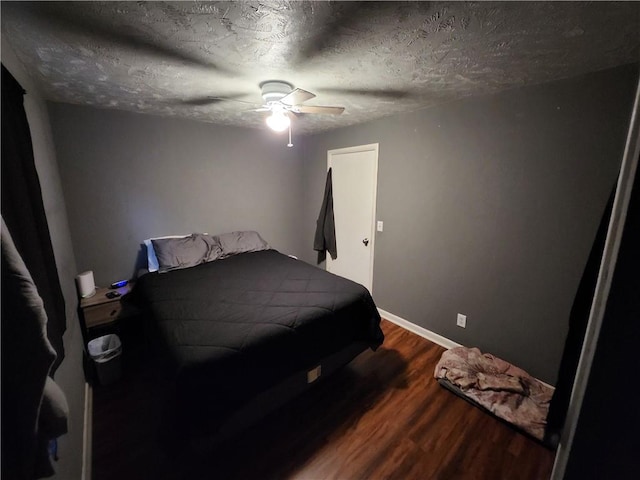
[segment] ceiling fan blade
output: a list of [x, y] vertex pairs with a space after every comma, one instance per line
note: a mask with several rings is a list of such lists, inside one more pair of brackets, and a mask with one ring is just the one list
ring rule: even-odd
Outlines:
[[303, 89], [297, 88], [291, 92], [279, 100], [280, 102], [288, 105], [297, 105], [315, 97], [316, 95]]
[[395, 100], [404, 98], [410, 96], [410, 92], [405, 90], [387, 89], [369, 89], [339, 88], [324, 88], [320, 91], [324, 93], [356, 95], [376, 97], [378, 98]]
[[326, 106], [294, 105], [291, 110], [295, 113], [325, 114], [339, 115], [343, 113], [345, 109], [344, 107]]

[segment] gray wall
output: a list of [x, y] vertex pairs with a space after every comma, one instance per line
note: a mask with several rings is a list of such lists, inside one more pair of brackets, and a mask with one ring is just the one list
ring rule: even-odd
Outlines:
[[301, 216], [302, 168], [297, 147], [287, 149], [285, 137], [260, 130], [221, 127], [199, 122], [53, 103], [49, 104], [58, 159], [66, 198], [72, 236], [79, 271], [93, 270], [97, 285], [104, 285], [134, 275], [143, 239], [155, 236], [199, 232], [214, 234], [237, 230], [257, 230], [275, 248], [285, 253], [300, 254], [302, 249], [299, 227]]
[[[434, 332], [467, 346], [476, 346], [512, 362], [547, 382], [554, 383], [567, 330], [569, 311], [607, 199], [617, 177], [630, 112], [636, 69], [626, 67], [566, 80], [457, 102], [309, 137], [305, 141], [305, 260], [313, 263], [312, 239], [325, 181], [327, 149], [380, 142], [378, 183], [377, 218], [384, 221], [384, 232], [376, 234], [373, 294], [379, 307]], [[456, 327], [456, 313], [467, 314], [467, 329]]]
[[63, 337], [65, 357], [55, 374], [55, 380], [64, 392], [69, 406], [68, 433], [60, 438], [58, 446], [60, 459], [55, 466], [56, 474], [54, 478], [67, 479], [81, 479], [83, 450], [84, 402], [84, 376], [82, 368], [83, 343], [77, 315], [77, 300], [74, 279], [77, 270], [71, 242], [65, 203], [53, 145], [49, 118], [46, 105], [6, 42], [2, 42], [2, 62], [26, 91], [24, 105], [31, 132], [35, 162], [41, 186], [43, 200], [59, 277], [66, 306], [67, 329]]

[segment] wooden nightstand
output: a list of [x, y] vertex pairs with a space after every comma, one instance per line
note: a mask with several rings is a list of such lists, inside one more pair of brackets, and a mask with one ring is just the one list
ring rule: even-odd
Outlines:
[[[86, 331], [93, 328], [107, 326], [116, 322], [139, 314], [139, 310], [126, 301], [122, 301], [124, 296], [130, 292], [133, 287], [132, 283], [118, 289], [102, 288], [97, 288], [96, 292], [93, 296], [86, 298], [82, 298], [80, 302], [80, 310]], [[113, 298], [108, 298], [106, 294], [112, 291], [120, 292], [121, 296]]]

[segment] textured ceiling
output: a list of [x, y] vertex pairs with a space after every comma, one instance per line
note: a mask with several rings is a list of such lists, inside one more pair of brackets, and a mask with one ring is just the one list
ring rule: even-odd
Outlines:
[[9, 43], [48, 100], [180, 117], [223, 124], [264, 128], [264, 113], [252, 112], [250, 103], [261, 104], [259, 82], [271, 79], [284, 80], [317, 94], [307, 105], [337, 105], [347, 107], [342, 116], [301, 115], [293, 121], [298, 132], [312, 132], [343, 126], [470, 96], [569, 77], [640, 60], [640, 2], [452, 2], [300, 2], [296, 1], [202, 2], [2, 2], [2, 39]]

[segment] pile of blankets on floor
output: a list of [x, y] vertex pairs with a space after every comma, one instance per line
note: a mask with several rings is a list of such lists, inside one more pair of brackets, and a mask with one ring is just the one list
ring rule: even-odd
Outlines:
[[444, 386], [474, 403], [486, 409], [493, 414], [521, 429], [542, 442], [545, 433], [546, 419], [554, 389], [544, 384], [521, 369], [488, 353], [482, 353], [478, 348], [456, 347], [444, 352], [435, 369], [435, 378]]

